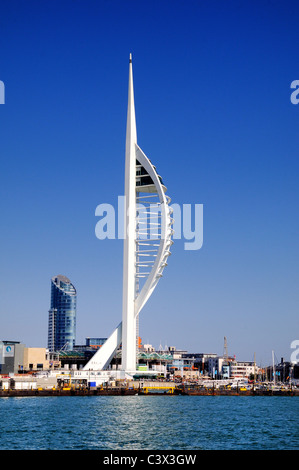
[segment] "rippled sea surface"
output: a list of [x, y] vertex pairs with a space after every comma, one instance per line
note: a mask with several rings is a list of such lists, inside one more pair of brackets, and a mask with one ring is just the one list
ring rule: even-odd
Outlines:
[[0, 449], [49, 450], [73, 449], [78, 450], [133, 450], [188, 450], [266, 449], [299, 449], [299, 428], [298, 423], [299, 397], [246, 397], [204, 396], [200, 397], [176, 396], [113, 396], [109, 397], [83, 396], [81, 397], [46, 397], [0, 398]]

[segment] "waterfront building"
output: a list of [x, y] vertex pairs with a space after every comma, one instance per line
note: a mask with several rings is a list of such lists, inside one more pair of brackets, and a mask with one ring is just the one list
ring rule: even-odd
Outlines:
[[85, 350], [79, 350], [75, 349], [73, 350], [64, 350], [59, 352], [59, 360], [62, 368], [67, 370], [71, 369], [72, 370], [79, 370], [83, 368], [84, 366], [93, 355], [95, 351], [89, 352]]
[[58, 369], [61, 367], [61, 363], [59, 359], [59, 353], [55, 352], [50, 352], [47, 348], [47, 359], [49, 362], [49, 370], [53, 370]]
[[48, 330], [48, 348], [50, 352], [56, 352], [62, 350], [71, 350], [75, 344], [76, 326], [76, 299], [77, 295], [75, 287], [67, 277], [62, 275], [56, 275], [51, 280], [51, 306], [49, 311]]
[[69, 369], [75, 370], [79, 370], [83, 368], [90, 360], [94, 355], [98, 349], [102, 347], [106, 340], [106, 338], [93, 338], [87, 337], [85, 344], [79, 345], [74, 345], [73, 350], [63, 350], [59, 352], [59, 359], [62, 367]]
[[48, 352], [45, 348], [34, 348], [24, 347], [23, 366], [23, 371], [26, 372], [45, 370], [49, 369], [50, 365], [49, 359]]
[[123, 251], [123, 292], [122, 321], [103, 345], [86, 365], [85, 370], [107, 370], [121, 343], [121, 368], [124, 376], [136, 376], [136, 369], [139, 341], [138, 343], [139, 314], [151, 295], [161, 277], [169, 256], [172, 243], [172, 210], [169, 205], [170, 199], [166, 194], [166, 188], [152, 163], [137, 144], [137, 138], [134, 97], [132, 59], [130, 54], [126, 141], [125, 162], [124, 246]]
[[0, 375], [15, 374], [19, 374], [48, 370], [60, 367], [60, 363], [57, 357], [54, 353], [50, 353], [46, 348], [33, 347], [26, 347], [26, 345], [17, 341], [0, 341]]
[[259, 371], [259, 376], [267, 380], [272, 381], [274, 380], [278, 382], [284, 382], [296, 380], [296, 383], [299, 379], [299, 363], [293, 363], [289, 361], [285, 361], [284, 358], [281, 358], [281, 361], [278, 363], [271, 366], [266, 367], [263, 375]]
[[5, 340], [0, 342], [0, 374], [7, 375], [5, 374], [16, 373], [23, 369], [23, 365], [24, 351], [25, 346], [23, 343], [16, 341], [9, 341]]
[[235, 361], [230, 363], [230, 378], [235, 379], [247, 379], [255, 375], [257, 375], [259, 369], [255, 363], [250, 361]]
[[210, 364], [210, 359], [216, 359], [218, 354], [214, 353], [187, 353], [182, 355], [183, 358], [188, 360], [188, 358], [191, 358], [194, 366], [196, 370], [200, 371], [199, 372], [202, 376], [207, 375], [209, 374]]
[[86, 346], [91, 348], [94, 349], [99, 349], [104, 344], [107, 339], [108, 338], [92, 338], [88, 337], [87, 339], [86, 337]]
[[215, 356], [217, 357], [209, 357], [208, 360], [208, 373], [211, 378], [219, 378], [222, 374], [222, 367], [224, 363], [224, 358], [219, 356]]
[[[194, 361], [192, 357], [190, 357], [186, 350], [178, 350], [175, 346], [167, 347], [167, 351], [171, 358], [171, 361], [167, 365], [167, 370], [169, 374], [174, 375], [184, 375], [186, 371], [188, 371], [194, 368]], [[164, 350], [165, 352], [166, 346]]]
[[150, 353], [155, 352], [155, 348], [151, 345], [153, 344], [143, 344], [142, 347], [142, 352]]

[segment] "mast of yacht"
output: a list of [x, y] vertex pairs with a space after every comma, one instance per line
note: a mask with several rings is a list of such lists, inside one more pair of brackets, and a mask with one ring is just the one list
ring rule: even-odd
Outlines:
[[275, 367], [274, 356], [274, 352], [272, 349], [272, 358], [273, 374], [273, 382], [275, 386]]

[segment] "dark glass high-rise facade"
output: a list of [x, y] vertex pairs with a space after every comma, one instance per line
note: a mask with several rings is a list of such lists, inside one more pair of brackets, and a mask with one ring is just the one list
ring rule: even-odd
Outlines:
[[76, 289], [69, 279], [65, 276], [61, 275], [56, 275], [51, 280], [51, 306], [49, 312], [48, 335], [48, 348], [50, 352], [58, 351], [62, 349], [69, 350], [73, 349], [75, 344], [76, 324]]

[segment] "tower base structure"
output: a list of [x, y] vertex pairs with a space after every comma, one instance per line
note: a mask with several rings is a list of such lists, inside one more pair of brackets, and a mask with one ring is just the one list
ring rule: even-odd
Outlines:
[[89, 385], [93, 384], [93, 386], [97, 387], [102, 385], [109, 384], [116, 381], [122, 381], [122, 382], [139, 380], [146, 379], [155, 379], [159, 375], [160, 377], [161, 373], [157, 371], [141, 371], [135, 370], [131, 371], [115, 370], [88, 370], [84, 369], [79, 371], [72, 371], [72, 379], [76, 380], [85, 381]]

